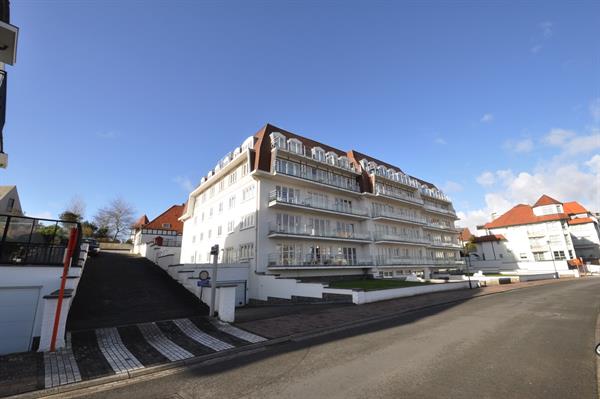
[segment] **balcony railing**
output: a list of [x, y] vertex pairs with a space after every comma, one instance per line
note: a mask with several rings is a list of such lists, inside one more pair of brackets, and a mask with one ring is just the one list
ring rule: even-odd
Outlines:
[[410, 196], [394, 190], [387, 189], [380, 187], [375, 187], [375, 194], [379, 195], [383, 195], [389, 197], [421, 205], [423, 204], [423, 200], [417, 197]]
[[377, 257], [377, 265], [390, 266], [401, 266], [416, 265], [420, 265], [427, 264], [428, 260], [424, 258], [416, 257]]
[[424, 205], [425, 208], [431, 211], [434, 211], [440, 213], [456, 216], [456, 214], [454, 210], [450, 209], [448, 209], [432, 205], [432, 204], [425, 202]]
[[0, 215], [0, 264], [21, 265], [62, 265], [67, 247], [70, 231], [73, 227], [78, 229], [78, 236], [72, 263], [76, 266], [79, 255], [79, 245], [81, 234], [81, 229], [79, 223], [75, 223], [56, 220], [4, 215]]
[[301, 268], [322, 267], [332, 266], [339, 267], [369, 267], [374, 265], [371, 259], [361, 259], [349, 257], [337, 256], [294, 253], [290, 254], [273, 253], [268, 255], [268, 267], [297, 267]]
[[429, 241], [430, 244], [434, 246], [444, 247], [451, 248], [459, 248], [461, 247], [459, 243], [457, 242], [438, 240], [433, 240], [433, 239]]
[[388, 173], [381, 172], [376, 168], [368, 172], [377, 177], [383, 178], [395, 183], [400, 184], [413, 189], [419, 189], [421, 185], [418, 181], [403, 174], [399, 172], [391, 175]]
[[385, 241], [404, 242], [420, 244], [426, 244], [430, 242], [426, 237], [405, 235], [399, 234], [391, 234], [379, 232], [375, 232], [374, 237], [375, 241]]
[[315, 203], [307, 198], [302, 199], [298, 198], [285, 198], [277, 194], [276, 190], [274, 190], [269, 193], [269, 202], [275, 201], [279, 203], [287, 204], [297, 206], [319, 210], [334, 212], [363, 217], [368, 217], [368, 213], [364, 209], [353, 207], [344, 207], [329, 203], [324, 204], [322, 203]]
[[292, 151], [286, 147], [281, 146], [277, 146], [272, 143], [271, 147], [279, 151], [291, 154], [329, 166], [335, 167], [347, 172], [358, 173], [354, 167], [353, 163], [348, 161], [347, 166], [339, 163], [339, 161], [332, 163], [332, 161], [328, 161], [327, 158], [321, 159], [314, 157], [310, 154], [307, 154], [303, 145], [301, 152]]
[[427, 222], [425, 227], [427, 227], [445, 230], [452, 231], [458, 234], [458, 232], [454, 226], [451, 226], [440, 223], [434, 222]]
[[331, 229], [319, 229], [308, 225], [288, 226], [279, 225], [276, 223], [271, 223], [269, 226], [269, 235], [289, 235], [296, 236], [317, 237], [344, 240], [348, 240], [371, 241], [370, 234], [359, 232], [351, 232], [343, 230]]
[[393, 219], [405, 221], [415, 223], [422, 224], [426, 223], [425, 219], [417, 216], [407, 215], [395, 212], [391, 212], [384, 210], [373, 210], [372, 215], [373, 218], [377, 218], [380, 217]]
[[451, 202], [449, 198], [443, 193], [440, 191], [422, 187], [420, 190], [421, 195], [422, 195], [439, 200], [447, 202]]
[[349, 178], [342, 176], [329, 178], [331, 176], [327, 173], [324, 175], [310, 173], [299, 168], [288, 168], [276, 167], [276, 172], [282, 174], [330, 186], [354, 192], [361, 192], [357, 182]]

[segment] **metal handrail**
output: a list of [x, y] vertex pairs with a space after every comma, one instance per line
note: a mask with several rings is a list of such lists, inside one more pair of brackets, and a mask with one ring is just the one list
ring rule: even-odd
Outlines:
[[354, 208], [349, 209], [340, 207], [333, 206], [328, 203], [326, 204], [320, 204], [316, 205], [311, 203], [311, 201], [306, 198], [302, 199], [296, 199], [292, 200], [288, 198], [284, 198], [280, 195], [277, 194], [276, 190], [274, 190], [269, 193], [269, 201], [273, 201], [310, 208], [330, 211], [342, 213], [359, 216], [368, 216], [368, 212], [366, 210], [359, 208]]

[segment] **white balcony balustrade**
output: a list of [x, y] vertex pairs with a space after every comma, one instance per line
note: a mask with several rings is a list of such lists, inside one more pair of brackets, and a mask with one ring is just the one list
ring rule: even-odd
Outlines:
[[376, 185], [375, 190], [375, 195], [381, 195], [394, 198], [394, 199], [398, 199], [412, 203], [423, 205], [423, 200], [415, 196], [412, 196], [400, 190], [398, 190], [384, 186], [380, 185]]
[[270, 205], [274, 203], [277, 204], [292, 205], [290, 206], [326, 211], [329, 213], [340, 213], [364, 218], [368, 218], [368, 212], [364, 209], [352, 206], [343, 206], [335, 204], [336, 203], [315, 201], [310, 198], [298, 198], [280, 195], [274, 190], [269, 193], [269, 201]]
[[424, 218], [418, 216], [400, 213], [398, 212], [389, 211], [382, 209], [373, 210], [372, 215], [373, 218], [385, 218], [404, 221], [412, 223], [421, 224], [425, 224], [426, 222]]
[[429, 241], [426, 237], [410, 235], [400, 234], [393, 234], [382, 232], [374, 232], [374, 238], [375, 242], [404, 242], [409, 243], [420, 244], [424, 245], [429, 243]]
[[324, 229], [316, 228], [310, 225], [304, 224], [295, 225], [291, 226], [287, 225], [280, 225], [276, 223], [269, 223], [269, 237], [286, 236], [308, 237], [344, 241], [361, 241], [366, 242], [371, 241], [370, 234], [356, 231], [352, 231], [332, 229]]
[[373, 266], [373, 261], [370, 259], [362, 259], [350, 257], [346, 257], [339, 255], [335, 256], [329, 255], [323, 255], [296, 253], [288, 253], [284, 254], [280, 253], [273, 253], [268, 255], [268, 267], [271, 268], [283, 267], [288, 268], [292, 267], [295, 268], [333, 267], [368, 267]]

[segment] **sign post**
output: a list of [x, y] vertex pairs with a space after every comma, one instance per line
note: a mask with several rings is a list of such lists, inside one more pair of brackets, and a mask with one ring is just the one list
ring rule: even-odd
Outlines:
[[215, 315], [216, 288], [217, 280], [217, 267], [219, 251], [219, 246], [218, 244], [211, 247], [211, 251], [210, 253], [213, 257], [213, 265], [211, 279], [210, 283], [211, 289], [210, 308], [209, 313], [209, 317], [214, 317]]

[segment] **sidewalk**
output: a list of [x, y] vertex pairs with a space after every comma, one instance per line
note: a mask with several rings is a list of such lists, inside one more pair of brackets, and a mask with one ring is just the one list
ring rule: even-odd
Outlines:
[[570, 278], [562, 278], [558, 280], [544, 280], [491, 286], [466, 290], [451, 291], [421, 295], [361, 305], [299, 305], [264, 307], [250, 307], [239, 309], [236, 314], [237, 326], [251, 332], [271, 339], [339, 327], [372, 319], [390, 317], [422, 308], [466, 300], [477, 297], [542, 285], [553, 284], [576, 279]]

